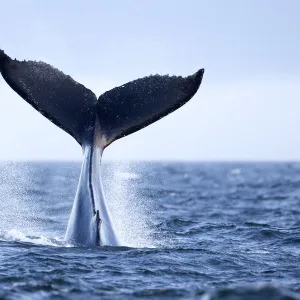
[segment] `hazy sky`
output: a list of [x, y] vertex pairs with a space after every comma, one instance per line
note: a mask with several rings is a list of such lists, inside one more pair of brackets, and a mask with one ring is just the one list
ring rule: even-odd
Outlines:
[[[94, 91], [97, 96], [115, 86], [152, 73], [188, 75], [203, 67], [205, 71], [203, 82], [196, 96], [186, 105], [167, 117], [140, 131], [116, 142], [105, 150], [105, 159], [155, 159], [190, 160], [300, 160], [300, 137], [298, 132], [300, 127], [300, 0], [201, 1], [197, 0], [176, 1], [172, 0], [131, 1], [127, 0], [111, 1], [64, 1], [14, 0], [1, 2], [0, 35], [0, 48], [12, 57], [22, 59], [43, 60], [57, 67]], [[0, 160], [13, 159], [23, 160], [48, 159], [81, 159], [81, 149], [73, 139], [42, 116], [10, 89], [1, 76], [0, 81], [0, 117], [1, 139]]]

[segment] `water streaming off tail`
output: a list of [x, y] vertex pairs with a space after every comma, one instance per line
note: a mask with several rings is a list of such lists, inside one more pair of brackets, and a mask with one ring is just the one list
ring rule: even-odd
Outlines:
[[[2, 163], [0, 170], [0, 209], [1, 213], [0, 224], [0, 238], [6, 240], [15, 240], [40, 244], [55, 244], [61, 245], [64, 236], [75, 195], [80, 169], [80, 163], [19, 163]], [[114, 225], [122, 245], [133, 247], [154, 247], [157, 243], [153, 236], [153, 222], [152, 215], [155, 201], [144, 195], [140, 188], [145, 180], [145, 173], [141, 166], [123, 163], [104, 163], [102, 172], [103, 190], [108, 203]]]
[[29, 175], [30, 171], [25, 163], [1, 163], [0, 182], [0, 209], [1, 213], [0, 226], [0, 234], [3, 235], [12, 229], [19, 230], [26, 228], [31, 233], [39, 228], [41, 229], [42, 224], [39, 224], [39, 220], [35, 216], [38, 209], [35, 201], [31, 203], [30, 191], [36, 194], [43, 192], [37, 190], [33, 187], [31, 187], [31, 176]]
[[0, 164], [0, 209], [1, 213], [0, 224], [0, 238], [6, 240], [13, 240], [45, 245], [62, 245], [62, 239], [66, 225], [67, 215], [70, 210], [69, 206], [71, 206], [70, 200], [74, 197], [70, 192], [70, 187], [74, 190], [74, 176], [68, 176], [68, 169], [66, 164], [42, 163], [6, 162]]
[[138, 190], [138, 186], [143, 177], [143, 170], [132, 164], [128, 163], [110, 163], [105, 165], [102, 177], [103, 177], [104, 193], [108, 203], [114, 225], [122, 245], [133, 247], [154, 247], [156, 243], [153, 236], [153, 232], [151, 224], [151, 214], [153, 207], [153, 203], [148, 199]]

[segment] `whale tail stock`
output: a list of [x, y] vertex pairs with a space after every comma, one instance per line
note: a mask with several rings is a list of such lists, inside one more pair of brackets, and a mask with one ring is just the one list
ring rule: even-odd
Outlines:
[[16, 93], [52, 122], [75, 138], [80, 145], [85, 144], [87, 137], [87, 132], [94, 128], [96, 119], [98, 119], [103, 137], [103, 148], [120, 138], [130, 134], [149, 125], [179, 108], [191, 99], [197, 91], [201, 83], [204, 72], [204, 68], [188, 77], [154, 75], [135, 80], [106, 92], [97, 99], [94, 93], [57, 69], [43, 62], [13, 60], [0, 49], [0, 71], [4, 79]]

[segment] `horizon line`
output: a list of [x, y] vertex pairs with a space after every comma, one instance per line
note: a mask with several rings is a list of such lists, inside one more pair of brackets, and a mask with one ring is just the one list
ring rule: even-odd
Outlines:
[[[300, 163], [300, 159], [201, 159], [197, 160], [169, 159], [106, 159], [101, 161], [105, 163], [107, 162], [110, 163], [116, 162], [123, 163]], [[78, 159], [79, 160], [67, 159], [7, 159], [5, 160], [0, 158], [0, 163], [37, 163], [41, 162], [54, 163], [82, 163], [82, 160]]]

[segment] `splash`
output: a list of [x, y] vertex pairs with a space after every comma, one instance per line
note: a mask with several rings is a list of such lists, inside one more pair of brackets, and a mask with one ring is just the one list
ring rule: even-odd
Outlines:
[[34, 206], [29, 207], [28, 202], [29, 197], [27, 192], [27, 188], [30, 184], [29, 176], [29, 171], [26, 164], [22, 163], [4, 162], [6, 163], [1, 163], [1, 167], [0, 178], [1, 183], [0, 188], [0, 208], [1, 212], [0, 233], [3, 234], [9, 230], [10, 230], [12, 225], [19, 229], [24, 228], [31, 228], [35, 227], [35, 223], [32, 218], [28, 218], [28, 216], [32, 216], [36, 210]]
[[6, 240], [17, 240], [25, 242], [30, 242], [40, 244], [47, 244], [52, 245], [57, 243], [53, 239], [59, 242], [59, 238], [51, 238], [56, 235], [61, 235], [57, 232], [60, 230], [50, 231], [54, 224], [58, 224], [55, 220], [56, 216], [50, 216], [54, 209], [62, 209], [56, 205], [55, 208], [49, 200], [53, 197], [51, 194], [51, 189], [43, 182], [50, 181], [49, 185], [53, 184], [48, 176], [41, 176], [41, 173], [44, 173], [39, 164], [20, 162], [2, 162], [0, 165], [0, 208], [1, 212], [0, 229], [0, 236]]
[[[73, 198], [72, 194], [77, 180], [77, 176], [72, 176], [74, 166], [63, 169], [60, 164], [56, 166], [16, 162], [18, 163], [2, 163], [0, 170], [0, 208], [1, 212], [0, 229], [0, 236], [6, 240], [26, 242], [42, 245], [57, 246], [69, 246], [56, 237], [64, 235]], [[104, 192], [111, 214], [114, 225], [122, 246], [148, 248], [156, 247], [157, 243], [152, 224], [152, 213], [154, 206], [149, 197], [144, 196], [139, 187], [141, 182], [145, 180], [143, 169], [140, 165], [121, 163], [104, 163], [102, 176], [104, 187]], [[66, 186], [65, 181], [67, 177], [70, 184]], [[63, 201], [52, 202], [56, 199], [65, 199]], [[71, 200], [68, 204], [66, 196]]]
[[137, 192], [137, 188], [138, 182], [135, 181], [141, 178], [140, 173], [136, 166], [129, 163], [109, 163], [103, 173], [104, 192], [109, 204], [109, 208], [111, 213], [113, 222], [118, 236], [123, 246], [136, 247], [144, 247], [151, 248], [155, 247], [155, 242], [153, 236], [153, 232], [150, 225], [151, 211], [151, 203], [144, 198], [141, 194]]
[[57, 238], [53, 238], [51, 239], [44, 236], [37, 237], [24, 235], [24, 233], [15, 229], [12, 229], [5, 234], [4, 237], [7, 240], [22, 242], [26, 243], [30, 243], [38, 245], [48, 246], [59, 247], [71, 247], [72, 245], [64, 243], [65, 242], [61, 239]]
[[117, 172], [116, 171], [115, 176], [120, 177], [124, 179], [137, 179], [141, 176], [139, 174], [131, 172]]

